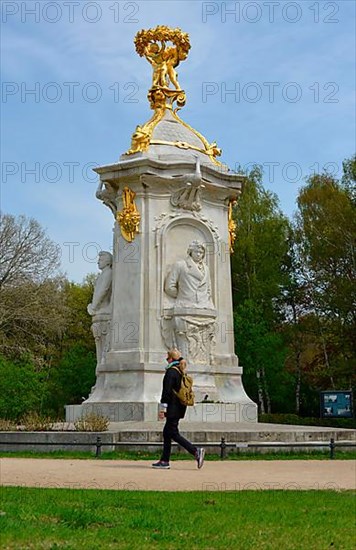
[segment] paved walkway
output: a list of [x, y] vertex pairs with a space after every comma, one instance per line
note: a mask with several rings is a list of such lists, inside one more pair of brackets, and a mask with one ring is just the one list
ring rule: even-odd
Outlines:
[[152, 469], [150, 461], [45, 459], [0, 458], [0, 484], [10, 486], [88, 488], [121, 490], [125, 489], [136, 490], [179, 491], [212, 491], [270, 489], [298, 490], [315, 489], [319, 490], [326, 489], [340, 490], [345, 489], [356, 489], [356, 460], [326, 460], [244, 461], [206, 462], [201, 470], [197, 470], [195, 461], [172, 461], [170, 470], [159, 471]]

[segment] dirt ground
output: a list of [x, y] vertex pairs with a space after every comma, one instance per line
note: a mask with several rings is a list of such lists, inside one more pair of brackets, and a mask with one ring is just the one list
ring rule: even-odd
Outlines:
[[356, 488], [356, 460], [326, 460], [244, 461], [206, 462], [201, 470], [197, 470], [195, 461], [172, 461], [170, 470], [153, 470], [150, 461], [105, 460], [79, 460], [8, 458], [0, 458], [0, 484], [6, 486], [86, 488], [121, 490], [194, 491], [258, 490], [263, 489], [303, 490], [310, 489], [320, 490], [325, 489], [339, 490]]

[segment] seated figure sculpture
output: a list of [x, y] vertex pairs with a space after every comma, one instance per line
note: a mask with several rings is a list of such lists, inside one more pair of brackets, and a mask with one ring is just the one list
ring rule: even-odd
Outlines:
[[189, 245], [187, 252], [187, 259], [176, 262], [172, 267], [166, 278], [165, 285], [165, 292], [171, 297], [176, 299], [175, 308], [183, 307], [204, 308], [214, 309], [214, 305], [211, 297], [211, 284], [209, 268], [204, 261], [205, 255], [205, 245], [196, 240]]
[[206, 248], [200, 241], [194, 240], [189, 245], [186, 259], [178, 261], [171, 266], [166, 277], [164, 288], [167, 295], [174, 299], [173, 308], [168, 308], [162, 323], [162, 334], [167, 347], [177, 346], [189, 362], [197, 364], [209, 364], [211, 360], [211, 353], [215, 335], [215, 325], [216, 311], [212, 297], [210, 272], [205, 260]]

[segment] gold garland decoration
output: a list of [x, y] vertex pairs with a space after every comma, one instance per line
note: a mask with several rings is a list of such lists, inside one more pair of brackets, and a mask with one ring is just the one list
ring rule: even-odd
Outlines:
[[159, 41], [164, 42], [169, 41], [176, 45], [179, 50], [185, 53], [185, 58], [188, 54], [189, 50], [191, 47], [188, 33], [184, 32], [179, 28], [172, 29], [166, 26], [161, 25], [153, 29], [142, 30], [137, 33], [134, 41], [137, 53], [142, 57], [145, 55], [147, 46], [151, 43]]

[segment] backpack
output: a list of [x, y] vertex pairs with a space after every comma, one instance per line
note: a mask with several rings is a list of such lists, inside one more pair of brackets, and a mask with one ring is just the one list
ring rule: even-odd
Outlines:
[[177, 367], [171, 367], [177, 370], [181, 375], [181, 385], [179, 391], [172, 390], [178, 398], [181, 404], [187, 406], [194, 406], [194, 398], [195, 396], [193, 390], [193, 381], [192, 377], [184, 373]]

